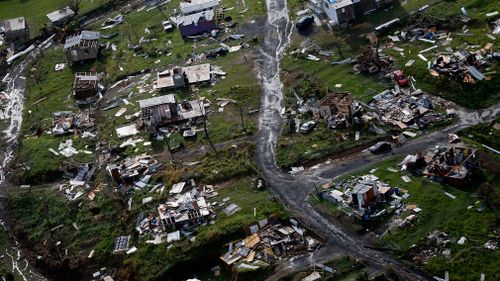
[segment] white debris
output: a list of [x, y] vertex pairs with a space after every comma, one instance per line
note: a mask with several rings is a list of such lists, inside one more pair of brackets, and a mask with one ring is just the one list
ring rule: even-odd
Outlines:
[[421, 54], [418, 54], [418, 57], [424, 61], [427, 62], [428, 60], [426, 57]]
[[58, 152], [51, 148], [47, 149], [56, 156], [59, 156], [60, 154]]
[[457, 242], [458, 245], [464, 245], [467, 239], [465, 238], [467, 237], [462, 236]]
[[130, 248], [126, 253], [128, 255], [136, 252], [137, 251], [137, 247], [133, 246], [135, 247]]
[[412, 182], [411, 178], [410, 178], [406, 175], [405, 175], [401, 177], [403, 181], [405, 181], [407, 183]]
[[55, 67], [55, 71], [61, 71], [65, 68], [66, 64], [64, 63], [59, 63], [61, 64], [56, 64]]
[[126, 111], [126, 108], [122, 108], [113, 116], [118, 117], [122, 116]]
[[117, 128], [116, 127], [116, 131], [118, 138], [121, 138], [135, 135], [139, 133], [139, 132], [136, 127], [135, 124], [130, 124], [125, 126]]
[[452, 199], [456, 199], [456, 196], [453, 195], [447, 192], [444, 192], [444, 194]]

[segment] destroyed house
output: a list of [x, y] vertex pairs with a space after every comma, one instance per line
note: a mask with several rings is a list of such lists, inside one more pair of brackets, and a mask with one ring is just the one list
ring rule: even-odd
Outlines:
[[351, 193], [352, 197], [352, 202], [361, 210], [367, 207], [370, 203], [374, 201], [376, 196], [378, 193], [378, 189], [376, 183], [372, 181], [359, 181], [353, 188]]
[[205, 198], [200, 194], [196, 188], [193, 188], [192, 190], [176, 196], [164, 204], [159, 204], [158, 209], [160, 219], [165, 227], [170, 230], [176, 230], [183, 225], [187, 226], [200, 220], [204, 220], [211, 213]]
[[354, 101], [350, 93], [331, 93], [321, 100], [318, 105], [319, 114], [328, 121], [328, 128], [346, 127], [350, 125], [349, 119], [362, 109], [359, 103]]
[[446, 183], [457, 186], [464, 186], [470, 183], [472, 171], [475, 167], [475, 164], [471, 161], [474, 157], [476, 150], [469, 147], [458, 145], [454, 145], [446, 149], [429, 150], [425, 157], [428, 164], [424, 170], [423, 175], [429, 176], [435, 179], [443, 179]]
[[73, 10], [72, 10], [68, 7], [63, 8], [63, 9], [52, 12], [46, 15], [49, 20], [51, 28], [52, 27], [61, 27], [72, 19], [75, 14]]
[[22, 39], [27, 39], [28, 35], [28, 29], [24, 17], [19, 17], [15, 18], [0, 21], [0, 36], [2, 36], [6, 42], [13, 42]]
[[219, 0], [193, 0], [189, 2], [180, 2], [181, 15], [178, 19], [177, 23], [182, 36], [190, 36], [210, 32], [216, 28], [216, 14], [221, 12], [216, 10], [219, 5]]
[[64, 46], [64, 50], [67, 60], [70, 65], [75, 62], [87, 60], [92, 59], [96, 59], [98, 55], [99, 47], [98, 41], [100, 33], [92, 31], [82, 31], [81, 33], [71, 36], [67, 37]]
[[166, 124], [178, 121], [177, 105], [173, 94], [166, 95], [139, 101], [141, 112], [141, 117], [145, 124], [154, 125], [159, 125]]
[[174, 67], [176, 68], [169, 69], [164, 71], [158, 72], [157, 77], [157, 81], [156, 88], [162, 90], [166, 90], [173, 89], [182, 88], [186, 86], [186, 78], [184, 72], [182, 68]]
[[95, 73], [85, 72], [80, 73], [76, 73], [73, 88], [73, 96], [76, 101], [78, 105], [85, 105], [93, 103], [97, 101], [99, 97], [98, 80], [98, 75]]
[[185, 85], [198, 84], [211, 81], [211, 66], [208, 62], [207, 64], [203, 64], [183, 67], [175, 67], [158, 73], [157, 77], [156, 88], [162, 90], [166, 90], [180, 88], [187, 86]]
[[347, 116], [351, 114], [350, 108], [353, 101], [351, 94], [347, 93], [333, 93], [329, 94], [319, 102], [319, 109], [320, 115], [324, 118], [334, 115], [339, 114], [345, 115]]

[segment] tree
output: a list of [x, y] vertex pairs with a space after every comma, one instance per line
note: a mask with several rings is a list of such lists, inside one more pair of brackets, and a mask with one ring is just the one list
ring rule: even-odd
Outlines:
[[79, 14], [80, 8], [80, 6], [81, 0], [69, 0], [69, 1], [67, 5], [70, 9], [74, 11], [75, 15], [75, 16]]

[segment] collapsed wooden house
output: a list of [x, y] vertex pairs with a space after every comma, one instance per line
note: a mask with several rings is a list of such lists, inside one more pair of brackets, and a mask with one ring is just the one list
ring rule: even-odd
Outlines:
[[76, 72], [75, 76], [73, 88], [73, 96], [76, 101], [78, 105], [85, 105], [90, 104], [96, 102], [99, 98], [98, 77], [97, 73], [85, 72], [77, 73]]

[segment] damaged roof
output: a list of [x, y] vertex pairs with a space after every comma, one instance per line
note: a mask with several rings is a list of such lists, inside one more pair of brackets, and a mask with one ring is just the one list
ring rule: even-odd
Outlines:
[[74, 12], [75, 11], [71, 10], [68, 6], [64, 8], [63, 9], [52, 12], [46, 15], [52, 23], [57, 22], [66, 18], [74, 16]]
[[193, 66], [183, 67], [187, 80], [189, 84], [193, 83], [197, 83], [209, 81], [210, 79], [210, 65], [211, 64], [207, 63], [205, 64], [195, 65]]
[[210, 11], [205, 11], [180, 17], [177, 23], [177, 24], [185, 26], [195, 24], [199, 22], [201, 18], [202, 19], [209, 21], [213, 20], [214, 16], [214, 11], [212, 10], [208, 10]]
[[82, 89], [92, 89], [97, 87], [97, 83], [98, 79], [97, 73], [87, 72], [81, 72], [75, 74], [74, 88], [79, 90]]
[[99, 36], [100, 36], [100, 32], [90, 31], [82, 31], [80, 34], [74, 35], [66, 38], [65, 45], [64, 43], [64, 48], [65, 50], [76, 46], [80, 44], [81, 42], [86, 41], [93, 41], [98, 40]]
[[139, 103], [141, 109], [144, 108], [156, 106], [164, 104], [172, 103], [176, 103], [175, 98], [173, 94], [168, 94], [170, 95], [167, 95], [151, 98], [150, 99], [140, 100]]
[[190, 2], [181, 2], [180, 4], [180, 8], [183, 14], [185, 15], [195, 13], [202, 11], [205, 11], [209, 9], [213, 9], [215, 7], [219, 5], [219, 0], [193, 0]]
[[326, 0], [330, 6], [330, 8], [338, 9], [349, 6], [353, 4], [353, 1], [351, 0]]
[[15, 31], [22, 30], [26, 29], [26, 25], [24, 17], [19, 17], [15, 18], [9, 19], [2, 21], [0, 21], [0, 30], [2, 30], [5, 32]]

